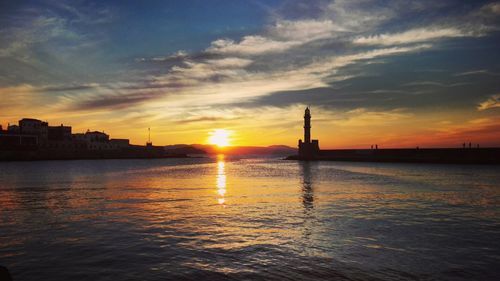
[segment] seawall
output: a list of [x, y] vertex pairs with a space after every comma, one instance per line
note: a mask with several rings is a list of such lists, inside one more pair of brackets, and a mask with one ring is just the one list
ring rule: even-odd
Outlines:
[[307, 160], [338, 161], [384, 162], [402, 162], [425, 163], [440, 163], [463, 164], [500, 164], [500, 148], [427, 148], [423, 149], [350, 149], [322, 150], [317, 154], [312, 157], [307, 159], [296, 155], [287, 157], [288, 160]]
[[35, 147], [27, 149], [28, 148], [6, 149], [0, 149], [0, 161], [26, 161], [49, 160], [69, 160], [92, 159], [143, 159], [166, 158], [187, 158], [187, 154], [170, 154], [165, 152], [162, 147], [154, 147], [150, 148], [141, 146], [131, 146], [128, 148], [113, 150], [97, 150], [75, 149], [39, 149]]

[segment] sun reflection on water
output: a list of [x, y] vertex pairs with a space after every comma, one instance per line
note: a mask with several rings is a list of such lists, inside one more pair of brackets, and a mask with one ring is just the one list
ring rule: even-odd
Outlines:
[[218, 155], [218, 159], [217, 166], [218, 167], [217, 172], [216, 181], [216, 185], [218, 196], [218, 204], [222, 205], [225, 204], [225, 198], [224, 198], [226, 191], [226, 179], [225, 168], [224, 155]]

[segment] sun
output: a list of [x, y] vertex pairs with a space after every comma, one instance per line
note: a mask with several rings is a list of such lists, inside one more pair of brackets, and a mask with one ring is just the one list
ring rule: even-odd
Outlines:
[[225, 147], [230, 145], [230, 137], [231, 133], [229, 130], [223, 129], [216, 129], [209, 133], [208, 143], [213, 145], [217, 145], [219, 147]]

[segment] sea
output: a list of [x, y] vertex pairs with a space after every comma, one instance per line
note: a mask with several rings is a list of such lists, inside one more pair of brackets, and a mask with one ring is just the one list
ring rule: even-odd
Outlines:
[[220, 155], [210, 158], [120, 160], [97, 160], [10, 162], [0, 162], [0, 264], [9, 270], [14, 281], [19, 280], [500, 280], [500, 166], [391, 163], [320, 162], [285, 161], [278, 157], [242, 159]]

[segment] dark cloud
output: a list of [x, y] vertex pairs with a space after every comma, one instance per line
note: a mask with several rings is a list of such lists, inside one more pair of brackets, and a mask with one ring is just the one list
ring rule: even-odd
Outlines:
[[43, 92], [57, 92], [76, 91], [92, 89], [98, 87], [98, 85], [96, 84], [81, 84], [79, 85], [71, 85], [53, 86], [43, 87], [38, 90], [38, 91]]
[[151, 81], [138, 81], [136, 84], [132, 85], [124, 86], [120, 86], [119, 89], [126, 90], [137, 90], [158, 89], [163, 89], [167, 88], [172, 89], [178, 89], [183, 88], [189, 86], [189, 85], [180, 82], [160, 83], [155, 83]]
[[163, 95], [159, 93], [143, 93], [139, 92], [137, 93], [133, 93], [118, 95], [109, 95], [86, 100], [78, 101], [72, 105], [69, 109], [72, 110], [84, 110], [107, 109], [118, 109], [125, 108], [141, 103], [158, 98]]

